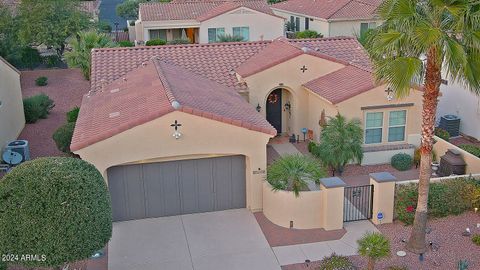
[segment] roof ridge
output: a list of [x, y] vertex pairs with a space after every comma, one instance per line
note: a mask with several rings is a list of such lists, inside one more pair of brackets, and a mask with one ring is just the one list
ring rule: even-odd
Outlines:
[[353, 0], [353, 1], [362, 3], [373, 7], [375, 7], [377, 6], [371, 3], [363, 0]]
[[348, 0], [350, 1], [346, 1], [346, 3], [337, 9], [332, 13], [327, 16], [327, 19], [329, 19], [345, 7], [349, 4], [353, 2], [355, 0]]
[[174, 101], [175, 102], [179, 103], [178, 102], [175, 97], [172, 90], [169, 82], [165, 75], [163, 73], [163, 68], [162, 64], [166, 62], [160, 60], [160, 59], [157, 55], [150, 60], [153, 63], [155, 67], [160, 80], [164, 88], [166, 96], [173, 108]]

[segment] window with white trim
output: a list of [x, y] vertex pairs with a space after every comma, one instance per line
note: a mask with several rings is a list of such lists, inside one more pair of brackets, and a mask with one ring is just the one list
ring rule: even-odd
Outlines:
[[390, 111], [389, 114], [389, 119], [388, 138], [388, 142], [393, 142], [404, 141], [405, 139], [406, 114], [406, 110], [401, 110], [399, 111]]
[[233, 27], [233, 36], [238, 36], [243, 38], [243, 41], [249, 41], [249, 27]]
[[225, 28], [208, 28], [208, 42], [211, 43], [217, 42], [219, 41], [219, 37], [225, 34]]
[[369, 144], [380, 143], [382, 142], [383, 117], [383, 112], [367, 112], [366, 114], [365, 129], [365, 144]]

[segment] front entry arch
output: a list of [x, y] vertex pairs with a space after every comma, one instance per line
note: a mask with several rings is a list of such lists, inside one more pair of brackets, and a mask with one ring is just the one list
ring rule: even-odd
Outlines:
[[268, 122], [277, 130], [277, 134], [281, 134], [282, 132], [282, 89], [276, 89], [270, 93], [267, 98], [266, 103], [266, 117]]

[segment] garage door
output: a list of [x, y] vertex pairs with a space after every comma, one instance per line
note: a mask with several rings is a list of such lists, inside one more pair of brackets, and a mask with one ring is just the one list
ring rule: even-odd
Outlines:
[[119, 221], [166, 216], [214, 211], [238, 208], [244, 208], [246, 203], [245, 156], [229, 156], [223, 157], [188, 160], [120, 166], [108, 168], [108, 180], [112, 203], [114, 221]]

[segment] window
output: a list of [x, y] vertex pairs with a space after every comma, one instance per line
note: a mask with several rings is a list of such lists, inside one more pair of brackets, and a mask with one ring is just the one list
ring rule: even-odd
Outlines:
[[300, 18], [298, 17], [294, 18], [296, 19], [295, 24], [295, 29], [297, 32], [300, 31]]
[[239, 36], [243, 38], [243, 41], [249, 41], [249, 27], [233, 27], [233, 36]]
[[365, 139], [365, 144], [381, 143], [382, 142], [382, 138], [383, 116], [383, 112], [369, 112], [371, 113], [366, 113], [366, 118]]
[[218, 41], [219, 36], [221, 36], [225, 34], [225, 29], [223, 28], [208, 28], [208, 41], [209, 43], [213, 43]]
[[403, 141], [405, 140], [405, 136], [406, 114], [406, 110], [403, 110], [399, 111], [391, 111], [389, 114], [389, 121], [388, 138], [388, 142], [392, 142]]
[[166, 30], [164, 29], [154, 29], [156, 30], [151, 30], [149, 31], [150, 39], [161, 39], [166, 41], [167, 39], [166, 34]]
[[369, 29], [373, 29], [376, 28], [376, 22], [371, 22], [367, 23], [361, 23], [360, 26], [360, 34], [362, 34], [369, 30]]
[[309, 30], [309, 23], [310, 19], [309, 18], [305, 18], [305, 30]]

